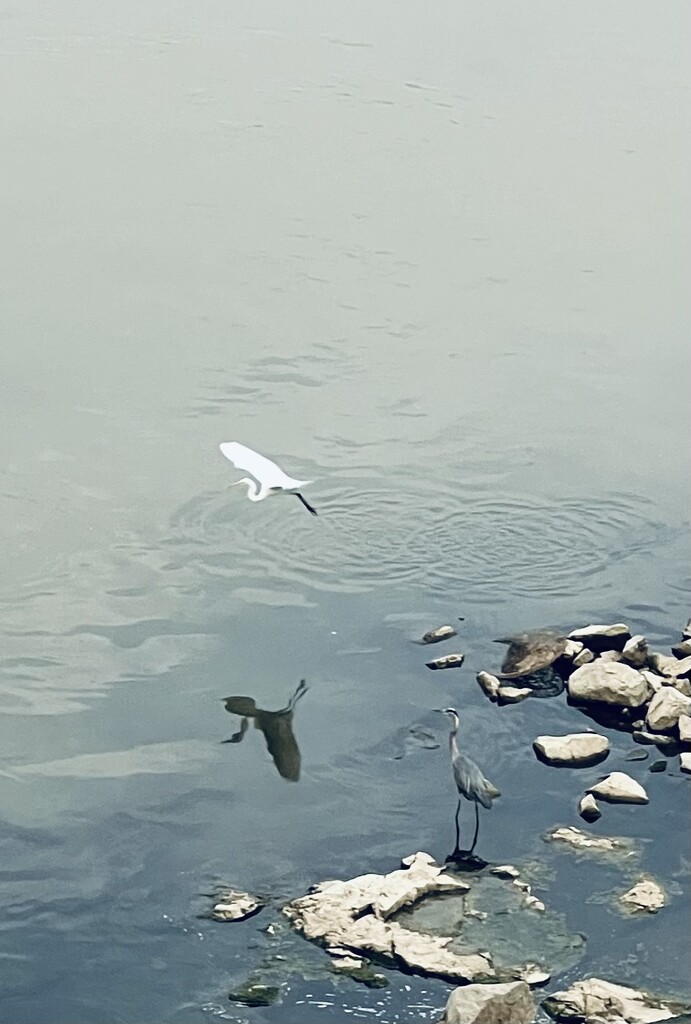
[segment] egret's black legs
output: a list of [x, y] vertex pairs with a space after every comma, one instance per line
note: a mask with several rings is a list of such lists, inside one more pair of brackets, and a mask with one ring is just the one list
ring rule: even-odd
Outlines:
[[470, 848], [469, 853], [472, 854], [475, 848], [478, 836], [479, 828], [479, 813], [478, 802], [474, 800], [475, 810], [475, 830], [471, 847]]
[[318, 514], [316, 510], [309, 504], [299, 492], [294, 492], [300, 501], [312, 515], [317, 516]]
[[455, 820], [455, 830], [456, 836], [455, 847], [455, 851], [459, 851], [460, 833], [459, 819], [461, 804], [461, 798], [459, 797], [457, 805]]

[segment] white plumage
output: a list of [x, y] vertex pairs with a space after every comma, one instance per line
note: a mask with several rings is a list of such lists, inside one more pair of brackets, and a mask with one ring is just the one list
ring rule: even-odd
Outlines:
[[250, 472], [255, 479], [243, 478], [235, 483], [232, 487], [243, 483], [247, 485], [248, 497], [254, 503], [279, 494], [292, 494], [298, 497], [302, 504], [316, 517], [317, 512], [303, 497], [299, 490], [312, 482], [308, 480], [300, 480], [290, 477], [271, 460], [238, 442], [224, 442], [219, 445], [222, 454], [238, 469]]

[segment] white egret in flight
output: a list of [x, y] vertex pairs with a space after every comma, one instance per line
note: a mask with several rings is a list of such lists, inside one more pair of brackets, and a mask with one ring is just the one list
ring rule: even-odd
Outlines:
[[311, 514], [316, 516], [317, 512], [302, 496], [299, 490], [313, 481], [299, 480], [288, 476], [272, 461], [238, 442], [224, 442], [219, 445], [222, 454], [239, 470], [247, 470], [257, 479], [243, 478], [231, 486], [246, 484], [249, 501], [257, 502], [274, 495], [287, 494], [294, 494]]

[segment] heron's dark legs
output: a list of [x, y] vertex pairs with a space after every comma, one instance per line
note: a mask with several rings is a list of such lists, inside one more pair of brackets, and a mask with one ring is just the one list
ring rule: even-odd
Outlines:
[[459, 797], [457, 805], [456, 813], [455, 818], [455, 832], [456, 836], [455, 847], [455, 851], [459, 851], [460, 834], [459, 817], [461, 805], [461, 798]]
[[469, 854], [473, 853], [477, 841], [479, 829], [479, 811], [478, 802], [474, 800], [475, 810], [475, 830], [471, 847], [470, 846]]
[[299, 492], [294, 492], [300, 501], [307, 509], [312, 515], [317, 516], [318, 514], [316, 510], [309, 504]]

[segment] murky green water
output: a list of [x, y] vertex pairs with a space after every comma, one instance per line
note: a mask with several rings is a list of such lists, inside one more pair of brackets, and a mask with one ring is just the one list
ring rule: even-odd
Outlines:
[[[586, 723], [559, 698], [499, 709], [485, 702], [473, 675], [500, 662], [491, 638], [529, 627], [624, 619], [660, 646], [675, 641], [689, 613], [688, 340], [689, 21], [685, 5], [501, 5], [403, 9], [399, 4], [117, 4], [25, 0], [0, 10], [2, 285], [0, 538], [3, 544], [0, 810], [3, 906], [3, 1019], [14, 1024], [230, 1020], [435, 1019], [448, 987], [392, 974], [388, 990], [372, 992], [326, 974], [320, 951], [263, 931], [283, 901], [325, 877], [388, 869], [417, 848], [443, 858], [453, 844], [454, 797], [442, 727], [431, 708], [462, 705], [468, 747], [504, 794], [482, 823], [481, 852], [488, 860], [544, 862], [546, 900], [588, 944], [576, 970], [683, 992], [688, 976], [688, 787], [674, 760], [666, 774], [649, 775], [646, 762], [625, 764], [650, 790], [649, 807], [610, 807], [594, 830], [643, 838], [641, 862], [674, 893], [664, 912], [643, 921], [620, 918], [602, 895], [622, 885], [622, 872], [546, 848], [539, 837], [552, 824], [574, 822], [577, 796], [602, 770], [554, 771], [534, 760], [531, 738]], [[293, 475], [311, 477], [316, 521], [291, 498], [254, 506], [226, 486], [235, 478], [216, 445], [235, 438], [274, 457]], [[302, 677], [309, 688], [287, 724], [298, 753], [299, 782], [281, 777], [256, 714], [243, 729], [222, 699], [249, 696], [263, 712], [284, 709]], [[267, 894], [271, 907], [245, 924], [223, 926], [201, 917], [218, 882]], [[434, 652], [465, 651], [463, 670], [430, 674], [412, 637], [463, 615], [459, 639]], [[255, 969], [280, 975], [282, 1002], [264, 1010], [231, 1006], [226, 994]], [[614, 733], [608, 767], [621, 767], [631, 740]], [[439, 737], [440, 748], [409, 737], [414, 725]]]

